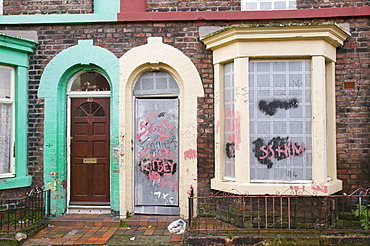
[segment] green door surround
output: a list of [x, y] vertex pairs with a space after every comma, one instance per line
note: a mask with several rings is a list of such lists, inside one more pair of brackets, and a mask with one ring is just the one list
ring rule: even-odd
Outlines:
[[118, 114], [119, 63], [117, 58], [114, 54], [107, 50], [98, 46], [94, 46], [92, 40], [80, 40], [77, 45], [63, 51], [50, 61], [46, 67], [42, 76], [38, 92], [38, 97], [44, 99], [44, 181], [45, 189], [52, 189], [51, 206], [51, 212], [55, 215], [61, 215], [66, 211], [67, 201], [67, 130], [67, 112], [66, 108], [67, 100], [67, 95], [66, 95], [68, 83], [73, 76], [77, 73], [84, 70], [97, 70], [106, 76], [111, 85], [111, 94], [110, 98], [111, 104], [110, 114], [111, 130], [110, 150], [111, 168], [110, 172], [111, 182], [110, 188], [111, 192], [111, 210], [113, 216], [119, 216], [119, 157], [118, 153], [119, 147]]
[[16, 154], [15, 161], [14, 178], [6, 178], [0, 179], [0, 190], [31, 186], [31, 177], [28, 176], [27, 169], [28, 157], [27, 148], [28, 110], [28, 65], [29, 53], [33, 53], [34, 47], [39, 43], [29, 39], [22, 38], [4, 33], [0, 33], [0, 64], [2, 65], [14, 67], [16, 76], [15, 77], [15, 96], [14, 100], [15, 104], [15, 122], [13, 126], [15, 129], [15, 144]]

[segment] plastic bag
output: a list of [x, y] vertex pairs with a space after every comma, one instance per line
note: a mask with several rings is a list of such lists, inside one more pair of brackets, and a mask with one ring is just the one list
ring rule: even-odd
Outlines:
[[185, 232], [186, 226], [186, 222], [181, 219], [171, 222], [167, 228], [168, 229], [170, 233], [183, 234]]

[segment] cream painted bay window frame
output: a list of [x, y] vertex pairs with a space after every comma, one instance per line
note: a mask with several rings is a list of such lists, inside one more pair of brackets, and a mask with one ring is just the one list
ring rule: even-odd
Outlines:
[[[294, 194], [301, 193], [306, 194], [327, 195], [332, 194], [342, 189], [342, 181], [337, 179], [336, 166], [335, 91], [335, 74], [336, 48], [342, 45], [345, 40], [351, 35], [334, 23], [315, 24], [304, 25], [260, 26], [235, 26], [226, 28], [213, 34], [208, 35], [202, 38], [208, 49], [213, 51], [215, 78], [215, 120], [216, 124], [215, 145], [215, 178], [211, 180], [211, 188], [237, 194], [253, 194], [257, 195], [270, 194]], [[250, 165], [250, 160], [249, 156], [253, 154], [250, 150], [249, 123], [249, 62], [257, 60], [275, 61], [284, 60], [309, 60], [311, 65], [311, 77], [312, 129], [312, 182], [305, 182], [292, 180], [287, 182], [251, 182]], [[235, 147], [235, 180], [225, 179], [224, 164], [224, 152], [225, 140], [223, 139], [224, 129], [223, 87], [224, 65], [230, 62], [234, 62], [235, 128], [236, 134], [240, 141]]]

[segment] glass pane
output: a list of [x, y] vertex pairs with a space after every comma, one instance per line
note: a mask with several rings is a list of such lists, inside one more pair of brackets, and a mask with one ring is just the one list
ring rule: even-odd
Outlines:
[[81, 74], [73, 81], [73, 83], [71, 89], [71, 91], [109, 91], [110, 87], [109, 83], [105, 77], [99, 73], [95, 72], [86, 72]]
[[241, 10], [270, 10], [277, 9], [275, 10], [282, 9], [295, 9], [296, 7], [296, 1], [282, 0], [241, 0]]
[[235, 178], [235, 150], [236, 146], [235, 131], [235, 123], [234, 100], [234, 68], [233, 63], [229, 63], [224, 65], [224, 141], [225, 145], [224, 150], [224, 160], [225, 164], [224, 169], [224, 177], [229, 178]]
[[88, 102], [81, 104], [76, 111], [75, 116], [78, 117], [85, 117], [89, 115], [93, 115], [97, 117], [101, 116], [105, 116], [105, 113], [101, 105], [95, 102]]
[[141, 95], [158, 95], [173, 94], [177, 95], [180, 91], [177, 83], [171, 74], [167, 72], [161, 71], [159, 72], [149, 71], [143, 73], [138, 79], [135, 84], [134, 89], [134, 95], [138, 96]]
[[[311, 129], [310, 70], [305, 68], [310, 66], [308, 61], [293, 61], [289, 62], [250, 62], [250, 76], [255, 80], [257, 87], [250, 87], [250, 121], [254, 123], [250, 125], [251, 147], [250, 164], [252, 181], [281, 181], [304, 180], [311, 180], [312, 176], [311, 153], [312, 153], [311, 142]], [[258, 87], [263, 85], [263, 89]]]
[[11, 99], [11, 74], [12, 70], [7, 68], [1, 67], [0, 68], [0, 98]]
[[12, 120], [12, 104], [0, 104], [0, 159], [0, 173], [9, 173], [10, 171], [11, 146]]

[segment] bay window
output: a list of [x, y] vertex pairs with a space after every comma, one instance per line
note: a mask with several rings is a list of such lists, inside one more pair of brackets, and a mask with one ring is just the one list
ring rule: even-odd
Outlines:
[[211, 180], [211, 188], [237, 194], [295, 194], [299, 192], [307, 194], [327, 195], [342, 190], [342, 182], [337, 179], [336, 166], [334, 65], [336, 57], [336, 47], [341, 46], [349, 34], [336, 24], [307, 25], [255, 26], [232, 26], [201, 38], [207, 48], [213, 51], [215, 78], [215, 119], [216, 123], [215, 144], [215, 178]]

